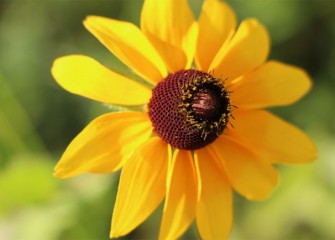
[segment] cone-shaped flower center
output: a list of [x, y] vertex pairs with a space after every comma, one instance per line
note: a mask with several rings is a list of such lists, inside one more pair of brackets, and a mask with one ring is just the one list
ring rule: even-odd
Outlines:
[[172, 146], [179, 149], [195, 150], [204, 147], [212, 142], [222, 133], [226, 126], [231, 112], [229, 94], [225, 89], [222, 80], [215, 78], [209, 74], [195, 70], [183, 70], [169, 75], [156, 86], [153, 90], [152, 97], [148, 105], [149, 111], [148, 111], [155, 133]]

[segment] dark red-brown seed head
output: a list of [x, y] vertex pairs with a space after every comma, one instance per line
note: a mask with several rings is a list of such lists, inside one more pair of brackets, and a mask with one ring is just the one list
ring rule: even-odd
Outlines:
[[214, 78], [210, 74], [195, 70], [183, 70], [169, 75], [156, 86], [153, 90], [152, 97], [148, 105], [148, 113], [152, 123], [155, 133], [174, 148], [192, 150], [198, 149], [204, 147], [212, 142], [222, 133], [226, 126], [231, 112], [229, 94], [225, 89], [222, 80]]

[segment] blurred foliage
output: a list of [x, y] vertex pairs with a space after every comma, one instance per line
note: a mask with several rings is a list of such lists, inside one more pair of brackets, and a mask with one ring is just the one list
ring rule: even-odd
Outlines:
[[[68, 93], [60, 88], [51, 77], [50, 68], [54, 59], [66, 54], [85, 54], [95, 58], [114, 69], [130, 76], [134, 75], [85, 30], [81, 23], [87, 15], [99, 15], [139, 23], [142, 0], [54, 0], [1, 0], [0, 5], [0, 209], [0, 239], [51, 239], [108, 239], [111, 215], [116, 192], [118, 175], [85, 175], [68, 180], [57, 180], [52, 175], [52, 168], [71, 139], [92, 119], [102, 113], [111, 110], [105, 106]], [[249, 17], [256, 17], [268, 27], [272, 40], [272, 50], [270, 58], [279, 60], [305, 68], [311, 75], [314, 81], [314, 90], [301, 101], [292, 106], [271, 110], [306, 131], [318, 145], [319, 157], [317, 162], [304, 166], [280, 166], [282, 182], [269, 200], [262, 202], [250, 202], [235, 195], [235, 224], [231, 239], [293, 239], [335, 239], [335, 113], [335, 71], [335, 0], [230, 0], [229, 2], [237, 13], [239, 20]], [[161, 207], [146, 222], [124, 239], [142, 239], [155, 238], [159, 227], [161, 212]], [[189, 0], [194, 11], [198, 16], [202, 0]], [[194, 225], [182, 238], [197, 239]]]

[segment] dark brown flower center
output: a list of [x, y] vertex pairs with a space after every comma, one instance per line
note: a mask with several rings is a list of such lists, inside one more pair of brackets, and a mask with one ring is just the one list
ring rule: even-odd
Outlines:
[[231, 112], [229, 94], [225, 89], [222, 80], [214, 78], [210, 74], [195, 70], [183, 70], [169, 75], [159, 83], [153, 90], [152, 97], [148, 105], [148, 111], [155, 133], [173, 147], [180, 149], [194, 150], [204, 147], [212, 142], [222, 133], [226, 126]]

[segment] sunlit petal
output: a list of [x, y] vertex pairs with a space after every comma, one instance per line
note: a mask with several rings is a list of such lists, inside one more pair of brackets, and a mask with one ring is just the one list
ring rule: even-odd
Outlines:
[[124, 105], [136, 105], [148, 103], [151, 96], [151, 90], [136, 82], [112, 71], [100, 64], [95, 60], [86, 56], [76, 55], [70, 55], [72, 56], [67, 56], [56, 59], [52, 68], [52, 73], [56, 81], [65, 89], [70, 92], [99, 101], [108, 103]]
[[231, 98], [234, 104], [240, 108], [263, 108], [273, 106], [286, 105], [294, 103], [307, 93], [311, 87], [312, 83], [309, 77], [305, 71], [299, 68], [285, 64], [273, 61], [269, 61], [254, 71], [244, 77], [236, 84], [231, 86], [229, 90], [233, 92]]
[[224, 44], [219, 51], [213, 61], [209, 69], [214, 71], [214, 75], [221, 78], [231, 80], [242, 75], [246, 74], [263, 63], [264, 63], [267, 58], [269, 52], [270, 42], [269, 36], [267, 31], [262, 24], [261, 24], [255, 19], [247, 19], [241, 23], [237, 31], [228, 44]]
[[197, 183], [195, 170], [193, 160], [190, 151], [176, 150], [169, 166], [167, 181], [167, 191], [160, 232], [159, 239], [177, 239], [188, 228], [195, 216], [197, 197]]
[[118, 170], [137, 148], [144, 143], [148, 139], [152, 132], [151, 122], [145, 113], [127, 112], [121, 113], [111, 113], [100, 116], [94, 120], [80, 132], [77, 136], [69, 145], [55, 168], [55, 176], [62, 178], [66, 178], [80, 174], [89, 172], [94, 173], [103, 173], [112, 172]]
[[317, 156], [317, 151], [315, 145], [301, 130], [266, 111], [256, 110], [249, 111], [245, 110], [246, 111], [236, 111], [234, 114], [235, 118], [234, 127], [231, 131], [241, 137], [247, 144], [251, 146], [253, 150], [265, 160], [269, 162], [278, 163], [306, 163], [315, 160]]
[[160, 54], [166, 65], [168, 71], [172, 73], [176, 72], [182, 69], [186, 66], [187, 62], [187, 58], [186, 55], [182, 49], [162, 40], [148, 32], [146, 34], [147, 37], [152, 43]]
[[[191, 63], [194, 55], [197, 31], [197, 26], [193, 15], [191, 9], [190, 9], [186, 0], [145, 0], [142, 10], [141, 17], [141, 29], [146, 34], [148, 33], [158, 39], [184, 51], [184, 53], [187, 57], [187, 61], [185, 62], [178, 61], [179, 65], [172, 63], [173, 59], [165, 55], [167, 54], [166, 50], [162, 49], [160, 44], [157, 47], [157, 41], [151, 41], [167, 64], [172, 72], [183, 69]], [[175, 69], [171, 69], [172, 65]], [[149, 37], [149, 39], [153, 39]]]
[[208, 147], [195, 151], [195, 160], [198, 177], [198, 182], [199, 196], [196, 216], [197, 228], [202, 239], [210, 239], [214, 240], [219, 239], [226, 239], [230, 232], [233, 220], [232, 193], [231, 187], [226, 177], [221, 163], [211, 151]]
[[279, 177], [277, 172], [270, 164], [259, 159], [255, 153], [235, 140], [225, 136], [220, 136], [211, 146], [215, 153], [221, 161], [226, 171], [226, 173], [234, 189], [242, 195], [249, 199], [256, 200], [261, 200], [267, 198], [272, 192], [277, 185]]
[[188, 69], [192, 67], [193, 62], [195, 55], [197, 40], [199, 30], [198, 25], [195, 21], [190, 27], [188, 30], [182, 43], [182, 48], [184, 51], [187, 57], [187, 64], [185, 68]]
[[134, 153], [124, 166], [121, 176], [119, 186], [116, 202], [114, 208], [111, 232], [111, 237], [116, 237], [124, 235], [130, 232], [147, 218], [161, 202], [165, 195], [165, 191], [168, 161], [171, 156], [171, 148], [159, 138], [157, 137], [152, 138], [136, 151]]
[[103, 44], [123, 62], [140, 75], [147, 80], [155, 84], [166, 76], [167, 72], [163, 61], [159, 55], [138, 27], [131, 23], [95, 16], [88, 16], [84, 22], [84, 26]]
[[199, 19], [199, 32], [196, 50], [196, 60], [197, 66], [200, 70], [207, 71], [209, 70], [210, 65], [217, 53], [228, 37], [235, 29], [236, 25], [236, 18], [235, 14], [231, 8], [225, 3], [218, 0], [205, 0], [202, 9]]

